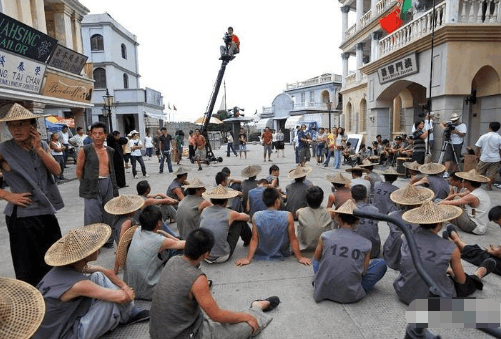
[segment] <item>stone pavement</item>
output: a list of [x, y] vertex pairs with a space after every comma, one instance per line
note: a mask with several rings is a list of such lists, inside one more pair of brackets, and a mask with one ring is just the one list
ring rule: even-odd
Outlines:
[[[282, 302], [280, 306], [270, 314], [275, 318], [259, 337], [263, 339], [280, 338], [404, 338], [406, 325], [405, 316], [406, 305], [398, 300], [392, 285], [397, 273], [390, 269], [369, 295], [358, 303], [341, 305], [333, 302], [325, 301], [317, 304], [313, 299], [313, 273], [312, 268], [300, 265], [293, 256], [283, 261], [253, 261], [249, 266], [236, 267], [234, 262], [248, 253], [240, 241], [231, 260], [223, 264], [211, 265], [202, 263], [202, 269], [213, 282], [212, 292], [221, 307], [236, 310], [245, 310], [254, 299], [259, 299], [278, 294]], [[215, 174], [225, 166], [230, 168], [233, 176], [239, 178], [240, 171], [249, 164], [258, 164], [264, 168], [258, 178], [265, 177], [271, 164], [277, 164], [281, 170], [280, 181], [283, 188], [291, 181], [287, 177], [288, 171], [296, 166], [294, 162], [292, 146], [286, 145], [286, 158], [276, 158], [274, 153], [272, 162], [262, 162], [262, 147], [258, 145], [249, 145], [249, 152], [247, 160], [232, 156], [227, 159], [225, 149], [215, 150], [215, 155], [223, 157], [224, 162], [203, 167], [203, 171], [197, 171], [197, 167], [184, 159], [181, 164], [192, 169], [188, 176], [188, 180], [198, 177], [209, 187], [213, 186]], [[64, 175], [70, 180], [58, 185], [67, 205], [57, 215], [63, 234], [67, 233], [72, 227], [83, 225], [83, 199], [78, 197], [78, 182], [75, 178], [74, 165], [70, 164]], [[14, 277], [7, 231], [4, 218], [0, 218], [0, 276]], [[145, 162], [150, 176], [149, 180], [153, 192], [165, 192], [174, 176], [168, 173], [158, 174], [158, 161], [154, 158]], [[491, 223], [487, 233], [481, 237], [460, 232], [464, 240], [471, 244], [477, 243], [483, 248], [490, 243], [501, 244], [501, 228]], [[149, 338], [147, 322], [117, 329], [103, 338]], [[484, 281], [484, 290], [475, 292], [474, 297], [501, 300], [498, 296], [501, 289], [501, 277], [491, 273]], [[432, 329], [444, 338], [490, 338], [486, 334], [474, 329]], [[330, 167], [326, 168], [312, 163], [313, 171], [308, 178], [325, 191], [324, 206], [331, 186], [325, 179], [325, 175], [335, 171]], [[114, 249], [103, 249], [97, 263], [109, 268], [113, 266]], [[123, 194], [136, 194], [135, 185], [142, 177], [138, 180], [133, 179], [131, 173], [126, 173], [128, 187], [119, 190]], [[496, 190], [489, 193], [494, 203], [501, 203], [501, 190]], [[380, 235], [383, 243], [389, 232], [385, 223], [380, 223]], [[475, 267], [463, 260], [463, 265], [467, 273], [474, 273]], [[397, 179], [396, 186], [403, 187], [409, 179]], [[149, 308], [150, 302], [138, 301], [139, 305]], [[0, 201], [0, 208], [4, 208], [6, 202]]]

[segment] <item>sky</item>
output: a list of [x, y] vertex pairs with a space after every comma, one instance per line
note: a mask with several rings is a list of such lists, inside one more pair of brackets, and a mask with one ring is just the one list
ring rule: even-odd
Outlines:
[[[326, 73], [342, 74], [340, 51], [341, 37], [341, 4], [335, 0], [255, 0], [251, 1], [189, 0], [144, 0], [131, 2], [120, 0], [79, 0], [93, 14], [108, 12], [121, 25], [137, 36], [140, 80], [141, 88], [148, 87], [162, 92], [168, 114], [167, 104], [176, 105], [177, 113], [169, 115], [173, 121], [193, 121], [204, 114], [221, 65], [219, 49], [228, 26], [232, 26], [241, 43], [239, 55], [227, 65], [225, 73], [227, 108], [237, 106], [245, 109], [245, 115], [250, 116], [262, 112], [262, 107], [270, 107], [274, 98], [285, 90], [286, 84], [305, 80]], [[215, 114], [220, 106], [223, 90], [222, 85], [214, 110]]]

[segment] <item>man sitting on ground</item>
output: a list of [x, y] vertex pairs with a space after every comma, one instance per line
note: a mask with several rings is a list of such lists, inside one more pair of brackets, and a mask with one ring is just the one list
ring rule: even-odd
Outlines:
[[454, 200], [454, 199], [463, 197], [470, 193], [469, 191], [464, 188], [463, 182], [462, 178], [458, 177], [454, 171], [453, 173], [451, 173], [448, 180], [449, 182], [450, 188], [449, 193], [446, 199], [444, 200]]
[[352, 178], [350, 184], [350, 188], [354, 186], [359, 184], [365, 186], [368, 192], [370, 192], [371, 186], [371, 184], [369, 180], [362, 177], [364, 173], [368, 173], [369, 171], [365, 168], [357, 165], [357, 166], [350, 168], [346, 169], [347, 172], [351, 172], [352, 176]]
[[306, 189], [311, 186], [305, 183], [307, 175], [313, 171], [310, 167], [304, 167], [298, 166], [290, 172], [288, 176], [291, 179], [295, 181], [286, 187], [287, 202], [285, 207], [287, 211], [292, 213], [294, 220], [298, 220], [297, 219], [296, 211], [300, 208], [307, 207], [306, 194]]
[[204, 184], [196, 177], [190, 184], [184, 187], [188, 193], [183, 200], [179, 203], [176, 222], [180, 237], [186, 239], [189, 233], [193, 230], [199, 228], [200, 224], [200, 217], [203, 210], [207, 207], [211, 206], [211, 203], [203, 198], [202, 195], [206, 190]]
[[213, 205], [204, 209], [201, 214], [200, 224], [200, 228], [205, 228], [210, 230], [214, 233], [216, 242], [209, 257], [204, 260], [209, 263], [219, 263], [227, 261], [232, 255], [240, 236], [244, 242], [245, 247], [251, 242], [252, 233], [247, 223], [249, 216], [244, 213], [240, 213], [230, 210], [227, 206], [228, 199], [235, 197], [238, 193], [233, 190], [229, 190], [221, 185], [219, 185], [210, 191], [203, 193], [203, 197], [210, 200]]
[[390, 167], [382, 173], [384, 177], [385, 181], [383, 182], [379, 182], [375, 185], [374, 192], [374, 204], [376, 208], [378, 208], [379, 212], [384, 214], [388, 214], [396, 209], [390, 198], [390, 194], [398, 189], [398, 187], [392, 184], [398, 179], [398, 174], [393, 167]]
[[[373, 219], [367, 218], [360, 218], [359, 224], [356, 229], [353, 230], [354, 232], [371, 241], [372, 247], [370, 254], [371, 259], [375, 258], [379, 256], [381, 246], [381, 242], [380, 237], [378, 231], [378, 221]], [[367, 192], [366, 188], [362, 185], [356, 185], [351, 188], [351, 193], [354, 200], [356, 204], [358, 209], [368, 212], [373, 213], [379, 213], [379, 209], [371, 204], [367, 203]]]
[[323, 200], [324, 194], [323, 190], [317, 186], [312, 186], [307, 189], [306, 194], [306, 198], [308, 205], [308, 207], [298, 209], [296, 213], [297, 213], [299, 224], [297, 230], [297, 235], [299, 242], [300, 250], [314, 250], [317, 246], [320, 235], [324, 232], [332, 229], [333, 227], [331, 215], [326, 209], [321, 207], [321, 204]]
[[172, 181], [167, 190], [166, 195], [171, 198], [180, 201], [184, 198], [184, 192], [182, 188], [183, 185], [187, 185], [188, 184], [187, 180], [188, 174], [189, 169], [182, 166], [181, 166], [172, 174], [176, 175], [176, 178]]
[[242, 193], [242, 212], [246, 208], [247, 204], [248, 194], [249, 191], [257, 187], [257, 183], [256, 176], [260, 173], [262, 169], [259, 165], [250, 165], [246, 167], [241, 171], [241, 176], [248, 179], [243, 180], [241, 185]]
[[[163, 220], [172, 219], [176, 220], [176, 210], [173, 206], [178, 205], [178, 200], [173, 199], [162, 193], [151, 194], [151, 188], [147, 180], [139, 181], [136, 187], [137, 192], [144, 200], [144, 207], [152, 205], [156, 205], [160, 207], [162, 211]], [[139, 214], [137, 214], [137, 218], [139, 218]]]
[[267, 209], [266, 205], [264, 204], [262, 196], [264, 191], [269, 185], [267, 179], [260, 179], [258, 182], [258, 187], [255, 188], [249, 191], [248, 196], [246, 211], [249, 215], [251, 219], [254, 213], [258, 211], [262, 211]]
[[441, 200], [445, 199], [448, 196], [450, 188], [449, 189], [449, 184], [443, 177], [443, 173], [445, 170], [445, 166], [441, 164], [435, 163], [427, 163], [419, 167], [420, 172], [427, 175], [413, 185], [424, 185], [431, 189], [435, 194], [434, 200], [438, 199]]
[[264, 313], [272, 310], [280, 304], [280, 299], [276, 296], [253, 302], [250, 309], [243, 312], [236, 312], [225, 310], [219, 307], [212, 295], [207, 277], [200, 269], [200, 263], [209, 257], [215, 242], [214, 234], [206, 229], [197, 229], [190, 233], [186, 242], [185, 255], [174, 258], [167, 263], [155, 290], [151, 310], [151, 319], [149, 333], [152, 339], [197, 338], [248, 338], [259, 334], [271, 321], [272, 317]]
[[271, 187], [279, 188], [279, 180], [280, 170], [278, 166], [274, 164], [275, 165], [270, 166], [269, 171], [269, 176], [266, 178]]
[[268, 209], [264, 211], [256, 212], [252, 219], [253, 226], [252, 231], [252, 237], [248, 252], [247, 257], [236, 261], [237, 266], [241, 266], [250, 264], [253, 258], [260, 260], [281, 259], [290, 255], [290, 246], [299, 263], [306, 265], [311, 265], [310, 259], [304, 258], [301, 254], [298, 241], [295, 234], [294, 221], [290, 212], [277, 210], [280, 206], [281, 200], [278, 191], [274, 188], [268, 186], [263, 193], [263, 200]]
[[326, 180], [330, 182], [333, 186], [332, 188], [333, 192], [329, 195], [328, 199], [327, 208], [338, 208], [342, 205], [348, 200], [352, 198], [350, 187], [346, 187], [350, 184], [350, 180], [342, 175], [341, 173], [336, 173], [336, 175], [327, 175]]

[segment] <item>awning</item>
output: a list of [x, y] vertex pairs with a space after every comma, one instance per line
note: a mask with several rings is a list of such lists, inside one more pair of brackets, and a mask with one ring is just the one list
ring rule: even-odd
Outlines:
[[292, 116], [288, 118], [287, 119], [285, 123], [285, 129], [294, 129], [297, 124], [297, 122], [303, 118], [303, 115], [299, 115], [297, 116]]
[[256, 123], [256, 127], [258, 130], [262, 130], [266, 128], [267, 127], [272, 128], [273, 124], [273, 120], [269, 118], [265, 118], [267, 119], [261, 119]]

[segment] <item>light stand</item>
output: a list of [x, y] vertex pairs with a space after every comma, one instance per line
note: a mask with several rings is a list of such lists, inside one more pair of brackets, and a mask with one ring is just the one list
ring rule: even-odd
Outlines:
[[109, 94], [109, 90], [107, 88], [106, 90], [106, 95], [103, 96], [104, 104], [102, 111], [105, 118], [107, 117], [108, 119], [108, 123], [109, 131], [107, 132], [111, 133], [113, 129], [112, 124], [112, 114], [111, 109], [112, 107], [115, 103], [114, 96]]

